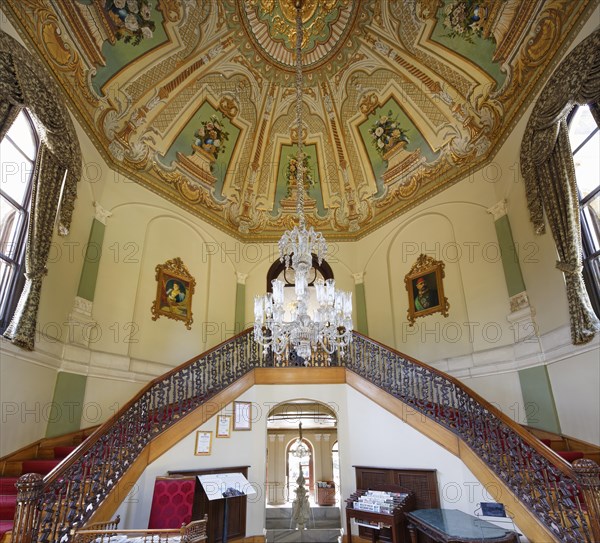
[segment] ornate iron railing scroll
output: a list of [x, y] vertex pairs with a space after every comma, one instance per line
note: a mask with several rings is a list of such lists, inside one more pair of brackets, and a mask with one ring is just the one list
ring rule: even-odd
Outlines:
[[[581, 478], [573, 467], [556, 455], [519, 425], [457, 380], [447, 375], [354, 332], [354, 338], [343, 366], [397, 398], [407, 405], [437, 422], [459, 436], [539, 519], [559, 540], [566, 543], [599, 542], [600, 537], [598, 533], [599, 519], [594, 504], [598, 504], [598, 465], [595, 472], [596, 484], [593, 490], [580, 484]], [[587, 473], [594, 468], [586, 465]]]
[[[71, 537], [70, 532], [75, 527], [84, 525], [117, 482], [149, 442], [176, 422], [256, 367], [263, 365], [262, 353], [250, 332], [246, 331], [151, 382], [116, 414], [87, 439], [72, 455], [45, 478], [43, 484], [31, 488], [31, 482], [27, 485], [28, 501], [23, 503], [13, 531], [13, 542], [21, 543], [37, 541], [45, 543], [67, 543]], [[32, 490], [37, 494], [34, 500]], [[27, 523], [27, 529], [20, 525]]]
[[[598, 466], [590, 461], [576, 461], [574, 469], [497, 409], [455, 379], [354, 332], [354, 339], [344, 360], [317, 352], [307, 364], [317, 367], [342, 365], [458, 435], [490, 468], [560, 541], [567, 543], [600, 542], [600, 500], [598, 494]], [[12, 543], [68, 543], [72, 529], [84, 525], [149, 442], [183, 417], [255, 368], [306, 365], [302, 359], [292, 359], [278, 363], [263, 354], [249, 329], [151, 382], [91, 436], [68, 458], [44, 479], [34, 474], [24, 475], [17, 484], [19, 495]]]

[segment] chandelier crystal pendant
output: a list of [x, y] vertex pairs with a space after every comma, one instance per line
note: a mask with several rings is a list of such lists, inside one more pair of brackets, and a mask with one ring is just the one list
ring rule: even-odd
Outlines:
[[284, 300], [284, 283], [277, 279], [272, 281], [272, 293], [255, 297], [254, 312], [254, 335], [257, 342], [262, 345], [265, 355], [270, 348], [280, 362], [284, 353], [288, 356], [293, 351], [307, 363], [313, 353], [320, 347], [330, 355], [337, 351], [343, 356], [346, 348], [352, 340], [352, 293], [337, 290], [333, 279], [315, 281], [316, 304], [310, 302], [309, 274], [312, 267], [314, 253], [320, 266], [327, 253], [327, 245], [323, 235], [312, 227], [307, 229], [304, 212], [305, 166], [302, 137], [302, 96], [303, 92], [302, 49], [303, 33], [301, 12], [303, 0], [296, 0], [296, 113], [297, 135], [297, 195], [296, 210], [298, 217], [298, 225], [284, 233], [279, 241], [280, 260], [285, 263], [286, 268], [294, 271], [295, 300], [287, 305]]
[[303, 440], [302, 433], [302, 424], [300, 421], [299, 426], [299, 436], [294, 443], [290, 449], [290, 454], [295, 457], [300, 459], [310, 457], [311, 455], [310, 449], [306, 445]]

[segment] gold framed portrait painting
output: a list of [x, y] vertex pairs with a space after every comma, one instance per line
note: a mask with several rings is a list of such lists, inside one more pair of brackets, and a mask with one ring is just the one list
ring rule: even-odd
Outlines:
[[157, 265], [155, 269], [156, 273], [157, 288], [156, 297], [152, 307], [152, 320], [156, 320], [161, 316], [165, 316], [172, 319], [183, 321], [187, 329], [190, 330], [193, 320], [191, 303], [195, 288], [195, 280], [190, 274], [188, 270], [179, 257], [168, 261], [164, 264]]
[[443, 279], [445, 275], [444, 269], [445, 265], [444, 262], [435, 260], [427, 255], [421, 254], [409, 272], [405, 277], [405, 284], [408, 294], [408, 300], [409, 304], [408, 309], [407, 318], [411, 326], [414, 324], [416, 318], [426, 316], [434, 313], [439, 312], [445, 317], [448, 317], [449, 304], [447, 299], [444, 295]]

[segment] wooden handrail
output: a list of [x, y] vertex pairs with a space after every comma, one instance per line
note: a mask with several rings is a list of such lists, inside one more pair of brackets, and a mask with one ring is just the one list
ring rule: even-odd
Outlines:
[[401, 352], [391, 347], [385, 345], [358, 332], [354, 331], [353, 335], [378, 346], [426, 370], [439, 376], [452, 383], [458, 388], [467, 393], [470, 397], [474, 399], [488, 411], [493, 414], [518, 435], [541, 455], [561, 470], [563, 473], [571, 478], [576, 478], [577, 476], [570, 463], [569, 463], [552, 451], [519, 424], [514, 421], [495, 406], [481, 396], [467, 385], [453, 376], [442, 371]]
[[[594, 462], [574, 469], [501, 411], [457, 379], [356, 332], [346, 360], [331, 359], [324, 353], [316, 352], [310, 363], [322, 367], [330, 364], [344, 367], [450, 430], [477, 455], [558, 539], [567, 543], [600, 540], [598, 485], [594, 483]], [[82, 526], [151, 441], [202, 404], [256, 369], [293, 365], [293, 360], [280, 362], [263, 354], [249, 329], [152, 380], [46, 477], [26, 475], [20, 481], [14, 543], [69, 541], [71, 528]], [[592, 506], [585, 512], [576, 496], [580, 492]]]
[[44, 484], [46, 485], [54, 481], [73, 464], [77, 462], [78, 457], [92, 448], [111, 427], [138, 401], [152, 388], [166, 379], [177, 374], [197, 361], [217, 351], [223, 346], [251, 333], [252, 329], [249, 328], [211, 348], [201, 354], [196, 356], [177, 366], [162, 375], [155, 378], [148, 383], [117, 411], [108, 419], [97, 428], [95, 432], [76, 448], [75, 453], [71, 455], [59, 464], [44, 477]]

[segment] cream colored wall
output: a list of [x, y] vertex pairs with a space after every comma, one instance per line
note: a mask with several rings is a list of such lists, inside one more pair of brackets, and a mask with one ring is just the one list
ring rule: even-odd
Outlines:
[[2, 377], [0, 381], [0, 392], [2, 420], [0, 443], [0, 457], [12, 452], [37, 440], [45, 435], [48, 419], [55, 416], [52, 406], [52, 402], [56, 377], [56, 370], [48, 367], [44, 367], [26, 360], [17, 352], [15, 356], [5, 350], [5, 340], [1, 340], [0, 373]]
[[[442, 507], [456, 508], [472, 514], [479, 501], [490, 501], [497, 497], [510, 507], [509, 497], [496, 494], [492, 488], [489, 494], [460, 460], [351, 388], [346, 385], [283, 385], [279, 386], [259, 385], [253, 387], [241, 396], [240, 400], [253, 402], [253, 422], [251, 431], [234, 431], [229, 439], [213, 439], [211, 456], [194, 456], [195, 432], [186, 437], [148, 467], [138, 480], [133, 490], [116, 513], [121, 515], [123, 526], [130, 528], [147, 527], [155, 478], [169, 470], [202, 469], [249, 466], [248, 478], [258, 493], [248, 498], [247, 522], [247, 536], [263, 534], [265, 511], [265, 490], [267, 431], [266, 418], [269, 411], [275, 404], [298, 398], [315, 400], [329, 405], [338, 417], [338, 439], [340, 455], [340, 494], [343, 501], [355, 490], [354, 465], [396, 468], [437, 468], [438, 486]], [[197, 429], [214, 431], [216, 427], [216, 416]], [[225, 413], [231, 413], [231, 406], [222, 406]]]
[[573, 358], [569, 358], [558, 361], [548, 366], [548, 372], [551, 380], [555, 400], [560, 419], [561, 429], [564, 434], [578, 438], [600, 446], [600, 372], [599, 353], [597, 349]]
[[[510, 310], [494, 225], [493, 218], [486, 210], [495, 203], [494, 196], [480, 172], [471, 178], [461, 182], [376, 232], [357, 242], [358, 271], [364, 271], [369, 331], [371, 337], [429, 363], [513, 343], [513, 335], [505, 318]], [[438, 313], [417, 320], [412, 328], [407, 321], [408, 299], [404, 278], [422, 252], [445, 263], [444, 291], [450, 305], [448, 318]]]

